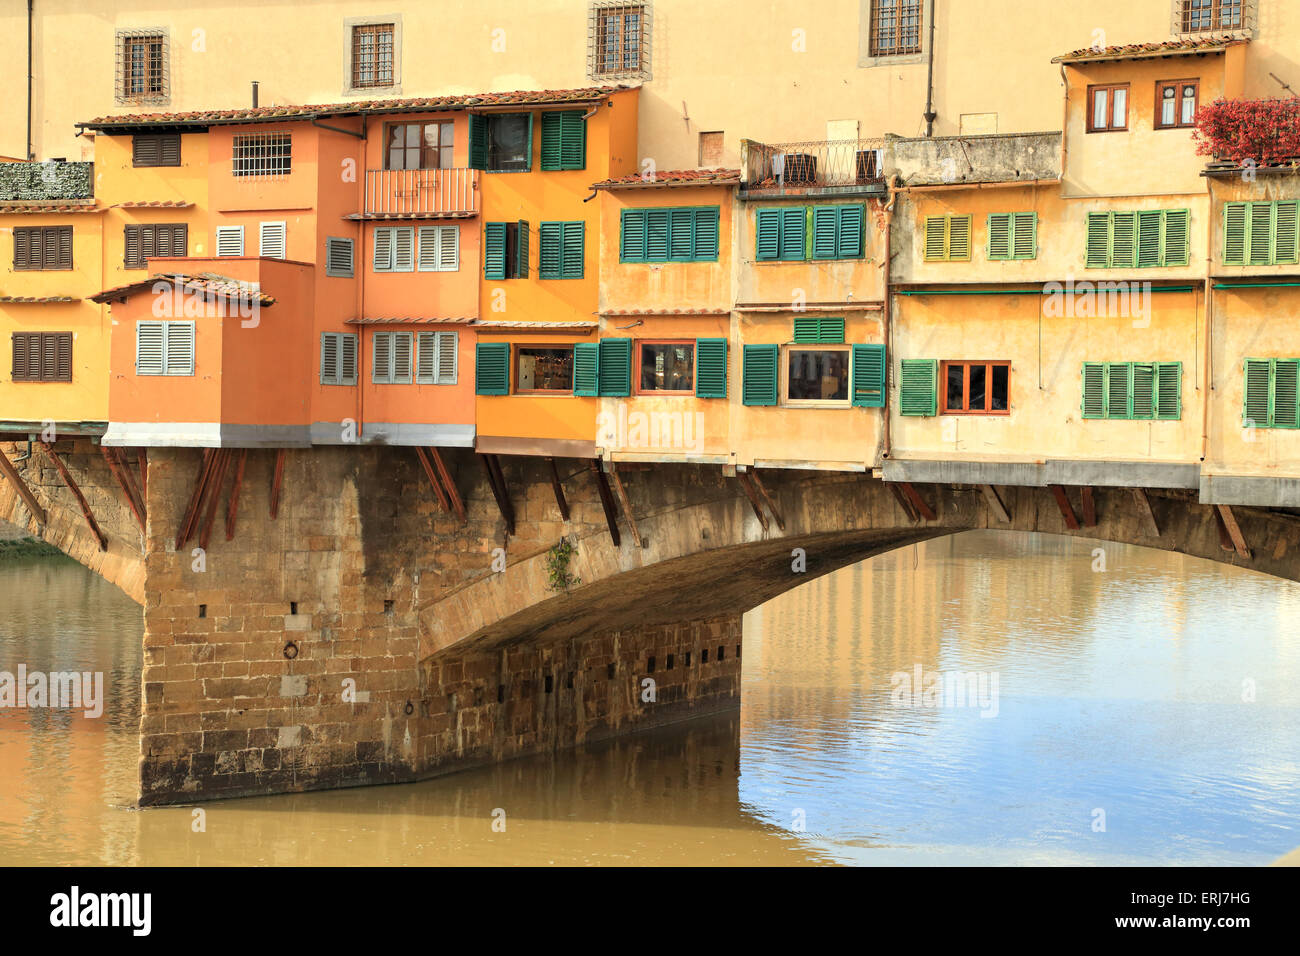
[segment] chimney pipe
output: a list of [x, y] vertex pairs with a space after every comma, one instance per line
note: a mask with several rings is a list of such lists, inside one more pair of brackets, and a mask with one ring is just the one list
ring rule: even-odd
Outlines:
[[257, 109], [258, 105], [259, 81], [252, 81], [252, 107]]

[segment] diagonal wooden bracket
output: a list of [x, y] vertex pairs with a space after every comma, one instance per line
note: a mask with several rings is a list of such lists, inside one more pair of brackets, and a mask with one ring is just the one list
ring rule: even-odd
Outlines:
[[227, 505], [225, 533], [227, 541], [233, 540], [238, 510], [239, 499], [245, 468], [247, 456], [247, 449], [241, 449], [238, 458], [235, 475]]
[[616, 548], [621, 546], [621, 540], [619, 530], [617, 526], [617, 516], [612, 492], [605, 474], [601, 469], [596, 459], [590, 459], [590, 467], [596, 484], [612, 542]]
[[498, 458], [495, 454], [488, 454], [478, 453], [483, 464], [492, 492], [505, 523], [505, 531], [507, 535], [515, 535], [515, 517], [512, 505], [509, 499], [508, 491]]
[[900, 485], [903, 493], [909, 501], [916, 513], [928, 521], [933, 521], [937, 519], [935, 511], [931, 509], [920, 494], [910, 482], [901, 482]]
[[757, 491], [750, 482], [748, 474], [744, 471], [738, 469], [736, 475], [737, 480], [748, 499], [754, 513], [761, 525], [764, 532], [769, 531], [769, 521], [764, 511]]
[[466, 511], [463, 500], [437, 447], [430, 447], [427, 452], [449, 501], [452, 509], [462, 524], [467, 522]]
[[1083, 486], [1081, 489], [1081, 504], [1082, 516], [1081, 525], [1084, 527], [1093, 527], [1097, 525], [1096, 509], [1092, 486]]
[[90, 529], [99, 543], [100, 551], [108, 551], [108, 545], [106, 537], [100, 528], [85, 498], [63, 462], [50, 443], [42, 441], [41, 445], [46, 455], [54, 465], [60, 476], [75, 498]]
[[980, 487], [989, 509], [999, 522], [1006, 524], [1011, 522], [1011, 517], [1000, 494], [995, 486], [987, 484]]
[[615, 463], [609, 462], [609, 476], [610, 482], [617, 496], [623, 511], [625, 520], [628, 525], [634, 543], [638, 549], [643, 549], [645, 545], [638, 528], [630, 501], [618, 472], [618, 467]]
[[38, 523], [43, 526], [47, 523], [47, 512], [42, 508], [26, 483], [18, 473], [15, 467], [4, 453], [0, 450], [0, 473], [15, 486], [16, 491]]
[[569, 507], [565, 497], [556, 462], [553, 457], [548, 457], [548, 462], [551, 482], [557, 505], [561, 514], [562, 520], [566, 521], [570, 519]]
[[764, 485], [756, 469], [750, 468], [747, 473], [753, 484], [776, 522], [779, 529], [783, 532], [785, 531], [785, 521], [773, 498]]
[[438, 478], [431, 458], [425, 448], [416, 445], [414, 450], [424, 472], [438, 499], [440, 510], [444, 512], [450, 511], [450, 501]]
[[1060, 485], [1052, 485], [1051, 490], [1064, 520], [1067, 528], [1071, 530], [1076, 530], [1080, 528], [1080, 524], [1074, 512], [1064, 487]]
[[101, 454], [127, 500], [128, 506], [139, 524], [142, 531], [146, 529], [146, 516], [142, 499], [118, 449], [100, 445]]
[[1224, 550], [1233, 550], [1240, 556], [1246, 559], [1252, 559], [1253, 554], [1246, 541], [1230, 505], [1215, 505], [1216, 513], [1220, 522], [1221, 537], [1225, 531], [1231, 546]]
[[287, 454], [287, 449], [277, 449], [277, 453], [270, 499], [269, 516], [271, 520], [276, 520], [278, 513], [284, 472]]
[[1150, 527], [1152, 535], [1158, 538], [1161, 533], [1159, 525], [1155, 516], [1146, 490], [1142, 488], [1132, 488], [1131, 490], [1139, 514], [1145, 518]]
[[920, 517], [908, 496], [904, 493], [899, 484], [895, 482], [884, 482], [891, 492], [910, 523], [915, 524], [920, 520]]

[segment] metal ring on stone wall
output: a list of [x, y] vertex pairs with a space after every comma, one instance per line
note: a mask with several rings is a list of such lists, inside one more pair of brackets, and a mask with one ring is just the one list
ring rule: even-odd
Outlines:
[[414, 707], [411, 701], [407, 700], [404, 710], [406, 715], [411, 715], [414, 711]]
[[284, 657], [289, 660], [295, 659], [299, 653], [299, 649], [297, 644], [289, 640], [286, 644], [283, 650]]

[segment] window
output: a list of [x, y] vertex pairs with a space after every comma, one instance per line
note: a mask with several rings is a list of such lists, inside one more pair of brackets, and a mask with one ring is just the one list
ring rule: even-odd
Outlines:
[[1009, 362], [944, 361], [941, 370], [941, 378], [944, 384], [942, 413], [947, 414], [1009, 414]]
[[1247, 5], [1246, 0], [1175, 0], [1176, 32], [1187, 33], [1212, 32], [1222, 30], [1236, 30], [1243, 28], [1243, 8]]
[[415, 267], [414, 227], [376, 227], [374, 231], [373, 254], [373, 271], [377, 273], [384, 272], [412, 272]]
[[373, 353], [372, 366], [372, 382], [376, 384], [411, 384], [412, 380], [413, 336], [412, 332], [374, 332], [372, 340]]
[[263, 222], [259, 224], [259, 256], [284, 259], [286, 255], [287, 238], [286, 233], [286, 224], [283, 220], [276, 222]]
[[450, 122], [385, 124], [385, 170], [445, 169], [454, 167], [454, 124]]
[[192, 376], [195, 372], [195, 323], [191, 321], [145, 321], [137, 323], [136, 362], [136, 374], [142, 376], [166, 375], [171, 376]]
[[181, 138], [179, 133], [166, 133], [164, 134], [137, 134], [132, 137], [132, 163], [134, 167], [180, 166]]
[[834, 402], [848, 404], [849, 396], [849, 382], [850, 352], [848, 348], [820, 349], [792, 345], [787, 351], [786, 374], [786, 400], [791, 403], [808, 402]]
[[394, 23], [355, 25], [352, 29], [351, 64], [351, 84], [354, 89], [394, 86]]
[[1223, 264], [1240, 266], [1253, 265], [1295, 264], [1298, 260], [1297, 235], [1297, 215], [1300, 205], [1296, 200], [1289, 201], [1224, 203], [1223, 242]]
[[531, 170], [532, 144], [532, 113], [508, 113], [504, 114], [470, 114], [468, 118], [469, 146], [469, 167], [492, 172], [525, 172]]
[[1177, 420], [1181, 418], [1181, 363], [1142, 362], [1114, 363], [1084, 362], [1082, 368], [1082, 417], [1086, 419]]
[[971, 257], [971, 216], [949, 216], [926, 217], [924, 231], [924, 260], [928, 262], [939, 261], [968, 261]]
[[697, 165], [702, 168], [715, 168], [722, 166], [724, 147], [724, 131], [701, 131], [698, 136], [698, 160]]
[[41, 332], [37, 333], [12, 333], [12, 382], [72, 382], [72, 332]]
[[542, 222], [539, 227], [539, 259], [538, 278], [543, 279], [581, 279], [584, 273], [585, 223], [580, 221], [566, 222]]
[[586, 169], [586, 124], [583, 111], [574, 111], [548, 111], [541, 114], [541, 134], [540, 167], [543, 171], [574, 170]]
[[1115, 85], [1088, 86], [1088, 111], [1087, 132], [1127, 130], [1128, 84]]
[[1089, 213], [1087, 220], [1086, 247], [1086, 268], [1138, 268], [1186, 266], [1189, 260], [1189, 210], [1143, 210], [1124, 212]]
[[790, 261], [859, 258], [864, 256], [864, 208], [862, 204], [758, 209], [755, 217], [756, 261]]
[[458, 354], [458, 333], [449, 331], [428, 331], [419, 333], [417, 339], [417, 359], [416, 384], [455, 385], [457, 380]]
[[528, 249], [529, 223], [523, 220], [510, 223], [487, 223], [484, 227], [484, 248], [485, 280], [499, 280], [528, 277]]
[[117, 103], [125, 105], [167, 102], [169, 94], [168, 45], [166, 31], [118, 31], [116, 39], [117, 49], [115, 90]]
[[357, 384], [357, 358], [358, 338], [355, 333], [344, 333], [328, 332], [321, 335], [320, 385], [353, 386]]
[[1028, 260], [1036, 258], [1036, 236], [1037, 214], [1032, 212], [1018, 213], [990, 214], [987, 221], [987, 258], [992, 261], [1013, 260]]
[[651, 18], [649, 4], [632, 4], [607, 0], [597, 0], [591, 4], [588, 29], [588, 75], [590, 79], [649, 78]]
[[626, 263], [718, 261], [719, 207], [679, 207], [681, 208], [623, 209], [621, 216], [620, 261]]
[[1156, 94], [1156, 113], [1154, 125], [1155, 129], [1182, 128], [1193, 127], [1198, 102], [1199, 80], [1185, 80], [1183, 81], [1162, 81], [1157, 83]]
[[149, 258], [187, 256], [187, 224], [169, 224], [139, 225], [129, 224], [125, 226], [123, 268], [128, 269], [145, 269]]
[[[885, 401], [886, 356], [884, 344], [857, 344], [835, 348], [796, 345], [786, 347], [785, 377], [785, 403], [791, 405], [826, 403], [883, 409]], [[742, 403], [751, 406], [778, 406], [778, 366], [781, 346], [773, 345], [744, 345], [742, 356]], [[701, 376], [704, 368], [704, 358], [701, 354]]]
[[572, 393], [574, 385], [574, 353], [572, 347], [527, 347], [521, 346], [516, 348], [516, 393], [555, 392]]
[[418, 250], [417, 267], [419, 271], [456, 272], [459, 268], [459, 226], [425, 226], [418, 229]]
[[242, 257], [244, 253], [244, 233], [243, 226], [218, 226], [216, 230], [216, 256], [221, 257]]
[[922, 0], [872, 0], [870, 16], [870, 50], [873, 57], [921, 53]]
[[637, 379], [637, 394], [667, 392], [689, 394], [695, 390], [695, 341], [639, 341], [636, 346], [638, 364]]
[[352, 277], [354, 273], [354, 242], [351, 238], [328, 237], [326, 247], [326, 275], [334, 277]]
[[14, 262], [13, 267], [15, 271], [54, 271], [69, 270], [73, 269], [72, 252], [73, 227], [69, 226], [45, 226], [41, 227], [14, 227]]
[[901, 363], [899, 389], [899, 413], [904, 416], [921, 417], [934, 417], [937, 413], [937, 393], [938, 361], [931, 359], [904, 359]]
[[260, 177], [283, 176], [291, 174], [291, 134], [286, 132], [269, 133], [236, 134], [233, 139], [232, 174], [237, 177]]
[[1248, 358], [1244, 360], [1243, 405], [1243, 423], [1246, 427], [1269, 428], [1300, 428], [1300, 359], [1290, 358], [1258, 359]]

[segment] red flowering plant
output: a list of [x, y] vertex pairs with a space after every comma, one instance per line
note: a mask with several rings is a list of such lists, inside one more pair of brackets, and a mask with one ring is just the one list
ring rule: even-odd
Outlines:
[[1300, 161], [1300, 98], [1270, 98], [1254, 100], [1217, 100], [1198, 109], [1195, 115], [1194, 140], [1197, 144], [1197, 154], [1210, 156], [1241, 165], [1251, 161], [1260, 166], [1273, 166]]

